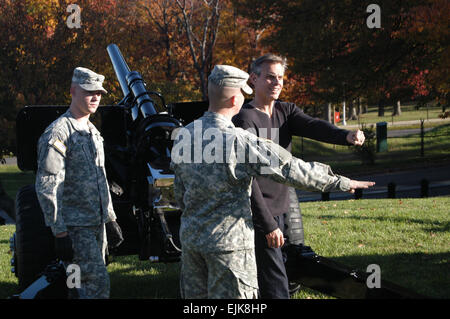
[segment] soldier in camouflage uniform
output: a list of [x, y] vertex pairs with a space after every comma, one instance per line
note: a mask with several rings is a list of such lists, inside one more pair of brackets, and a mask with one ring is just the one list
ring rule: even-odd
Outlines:
[[74, 70], [71, 88], [72, 101], [68, 110], [50, 125], [46, 129], [38, 141], [38, 167], [36, 179], [36, 191], [44, 216], [46, 225], [50, 227], [55, 238], [55, 250], [57, 257], [64, 261], [76, 264], [80, 267], [81, 285], [76, 295], [72, 290], [70, 296], [82, 298], [108, 298], [110, 287], [109, 277], [105, 264], [105, 253], [107, 245], [105, 223], [110, 227], [120, 230], [115, 220], [116, 216], [113, 209], [105, 172], [104, 161], [103, 139], [99, 132], [89, 120], [89, 116], [96, 111], [101, 99], [101, 93], [107, 93], [102, 85], [104, 77], [88, 69], [79, 67]]
[[231, 118], [238, 113], [244, 101], [242, 90], [249, 95], [252, 91], [246, 83], [248, 77], [247, 73], [231, 66], [222, 66], [214, 67], [209, 79], [208, 87], [209, 99], [209, 109], [202, 117], [183, 128], [178, 129], [172, 150], [172, 167], [175, 173], [175, 197], [183, 211], [181, 218], [180, 236], [182, 247], [181, 292], [183, 298], [256, 298], [258, 289], [256, 264], [254, 252], [254, 235], [250, 201], [252, 180], [254, 176], [263, 175], [276, 181], [300, 188], [323, 191], [334, 190], [351, 191], [357, 188], [367, 188], [374, 183], [354, 181], [342, 176], [333, 174], [329, 166], [317, 162], [306, 163], [292, 156], [288, 151], [271, 141], [260, 138], [253, 134], [233, 125]]

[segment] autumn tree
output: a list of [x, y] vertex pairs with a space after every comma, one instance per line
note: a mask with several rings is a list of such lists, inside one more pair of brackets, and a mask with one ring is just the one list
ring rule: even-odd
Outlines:
[[[309, 0], [300, 1], [234, 0], [235, 4], [239, 7], [244, 16], [259, 23], [260, 27], [271, 26], [275, 29], [264, 43], [286, 56], [293, 62], [291, 69], [302, 76], [315, 79], [314, 84], [306, 87], [317, 101], [341, 101], [344, 97], [344, 88], [347, 102], [365, 96], [380, 104], [380, 116], [384, 106], [393, 101], [414, 97], [413, 91], [417, 89], [413, 84], [412, 79], [417, 79], [417, 75], [429, 68], [437, 61], [442, 61], [442, 49], [445, 43], [442, 39], [430, 43], [428, 35], [420, 36], [415, 30], [416, 18], [421, 9], [437, 6], [444, 12], [444, 2], [439, 0], [429, 1], [424, 0], [402, 1], [377, 1], [381, 11], [381, 26], [373, 28], [367, 23], [369, 1], [330, 1], [324, 2]], [[440, 21], [448, 21], [448, 13], [439, 16]]]
[[418, 68], [410, 74], [408, 82], [413, 88], [413, 96], [420, 99], [428, 96], [436, 100], [445, 110], [445, 106], [450, 105], [450, 97], [448, 93], [450, 89], [450, 76], [448, 71], [450, 68], [450, 32], [448, 21], [450, 20], [450, 3], [445, 0], [429, 0], [413, 8], [410, 12], [410, 18], [408, 22], [404, 24], [399, 36], [404, 38], [426, 48], [429, 58], [429, 62], [424, 68]]
[[165, 78], [169, 81], [174, 81], [178, 75], [180, 71], [179, 59], [177, 59], [179, 51], [177, 49], [180, 38], [180, 33], [181, 26], [178, 19], [178, 13], [173, 0], [153, 0], [149, 1], [145, 1], [140, 5], [145, 11], [150, 21], [149, 22], [154, 25], [158, 35], [158, 38], [163, 47], [161, 49], [164, 59], [163, 61]]
[[48, 51], [54, 50], [48, 45], [52, 29], [56, 21], [55, 2], [36, 1], [28, 3], [4, 0], [0, 0], [0, 27], [2, 31], [0, 38], [0, 45], [2, 49], [0, 56], [0, 62], [2, 70], [0, 80], [0, 117], [2, 133], [0, 137], [1, 154], [6, 154], [15, 151], [15, 133], [10, 130], [15, 127], [14, 122], [18, 109], [26, 104], [45, 103], [49, 100], [49, 96], [55, 96], [54, 87], [49, 79], [49, 69], [54, 61], [48, 58]]
[[220, 0], [199, 1], [197, 0], [175, 0], [181, 13], [181, 20], [184, 28], [194, 67], [198, 74], [199, 78], [201, 91], [203, 99], [207, 100], [207, 77], [212, 67], [212, 62], [213, 52], [217, 37], [221, 10], [220, 9]]

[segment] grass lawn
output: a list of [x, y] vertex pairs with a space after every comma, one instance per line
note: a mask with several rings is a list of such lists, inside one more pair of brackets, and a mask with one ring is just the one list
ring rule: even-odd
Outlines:
[[[375, 165], [362, 164], [361, 158], [355, 153], [353, 146], [347, 146], [333, 145], [304, 138], [302, 143], [302, 138], [297, 137], [293, 137], [292, 153], [296, 156], [306, 161], [317, 161], [325, 163], [331, 166], [335, 172], [342, 174], [348, 174], [355, 175], [361, 173], [367, 174], [371, 172], [381, 172], [388, 169], [403, 168], [411, 166], [429, 165], [435, 163], [450, 162], [450, 124], [443, 124], [435, 127], [431, 130], [425, 133], [424, 144], [424, 157], [421, 157], [421, 139], [420, 134], [414, 134], [403, 137], [393, 138], [388, 138], [388, 152], [375, 153]], [[376, 145], [376, 138], [374, 142]]]
[[304, 222], [305, 236], [305, 244], [311, 246], [317, 254], [324, 256], [364, 271], [371, 264], [378, 264], [381, 269], [382, 279], [390, 281], [425, 295], [436, 298], [450, 298], [450, 217], [448, 208], [450, 204], [450, 197], [438, 197], [425, 199], [395, 199], [357, 200], [301, 203]]
[[[424, 199], [392, 199], [313, 202], [301, 204], [304, 221], [306, 243], [318, 254], [364, 271], [370, 263], [380, 265], [382, 279], [390, 281], [425, 295], [435, 298], [448, 298], [450, 294], [450, 274], [449, 270], [450, 252], [450, 216], [448, 212], [450, 197], [437, 197]], [[136, 256], [115, 257], [108, 267], [111, 278], [111, 298], [179, 298], [178, 285], [179, 263], [169, 264], [151, 264], [145, 261], [139, 261]], [[17, 280], [9, 270], [9, 238], [15, 230], [15, 226], [0, 226], [0, 298], [5, 298], [17, 292]], [[293, 298], [312, 299], [330, 298], [330, 297], [305, 288]]]
[[[367, 124], [372, 123], [383, 122], [394, 123], [402, 121], [407, 121], [425, 119], [425, 120], [432, 119], [438, 119], [440, 114], [442, 114], [442, 108], [434, 106], [422, 107], [417, 110], [414, 104], [406, 104], [402, 106], [402, 114], [399, 116], [392, 116], [393, 110], [393, 106], [386, 106], [385, 109], [384, 116], [378, 116], [378, 106], [369, 106], [368, 112], [360, 115], [358, 120], [348, 120], [346, 121], [348, 125], [357, 124]], [[341, 112], [341, 118], [342, 116], [342, 110]], [[347, 116], [349, 115], [347, 112]]]

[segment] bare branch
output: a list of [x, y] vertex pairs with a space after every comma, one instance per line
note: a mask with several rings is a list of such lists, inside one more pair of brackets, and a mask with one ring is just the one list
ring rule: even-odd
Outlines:
[[[195, 15], [195, 21], [194, 17], [195, 12], [199, 12], [199, 8], [194, 7], [192, 0], [190, 2], [190, 7], [186, 7], [186, 0], [176, 0], [177, 5], [180, 10], [182, 17], [182, 21], [186, 34], [187, 39], [193, 62], [194, 67], [197, 71], [199, 75], [202, 92], [204, 99], [207, 95], [206, 82], [207, 82], [206, 75], [212, 59], [213, 51], [216, 41], [220, 24], [220, 11], [219, 4], [220, 0], [203, 0], [203, 4], [207, 7], [204, 12], [203, 22], [197, 21], [198, 17]], [[197, 22], [197, 26], [193, 24]]]

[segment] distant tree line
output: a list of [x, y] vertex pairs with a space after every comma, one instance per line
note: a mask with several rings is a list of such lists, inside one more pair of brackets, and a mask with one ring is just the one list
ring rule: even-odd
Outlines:
[[162, 92], [168, 102], [200, 100], [207, 100], [207, 77], [215, 64], [231, 64], [247, 70], [252, 59], [266, 52], [274, 52], [288, 57], [289, 67], [282, 98], [295, 102], [302, 108], [308, 107], [324, 117], [329, 117], [331, 106], [345, 99], [353, 112], [363, 112], [367, 103], [377, 103], [382, 113], [384, 105], [406, 100], [435, 101], [448, 106], [449, 66], [449, 4], [447, 0], [377, 1], [380, 11], [380, 27], [369, 28], [368, 21], [373, 13], [366, 11], [371, 1], [349, 0], [318, 1], [314, 0], [278, 1], [268, 0], [82, 0], [78, 1], [80, 23], [79, 27], [69, 27], [71, 0], [0, 0], [0, 67], [0, 156], [15, 152], [15, 119], [18, 111], [26, 105], [60, 105], [70, 103], [69, 89], [72, 72], [75, 66], [85, 66], [105, 75], [108, 93], [101, 102], [105, 104], [114, 103], [123, 98], [106, 51], [106, 45], [116, 43], [124, 54], [131, 69], [141, 72], [150, 90]]

